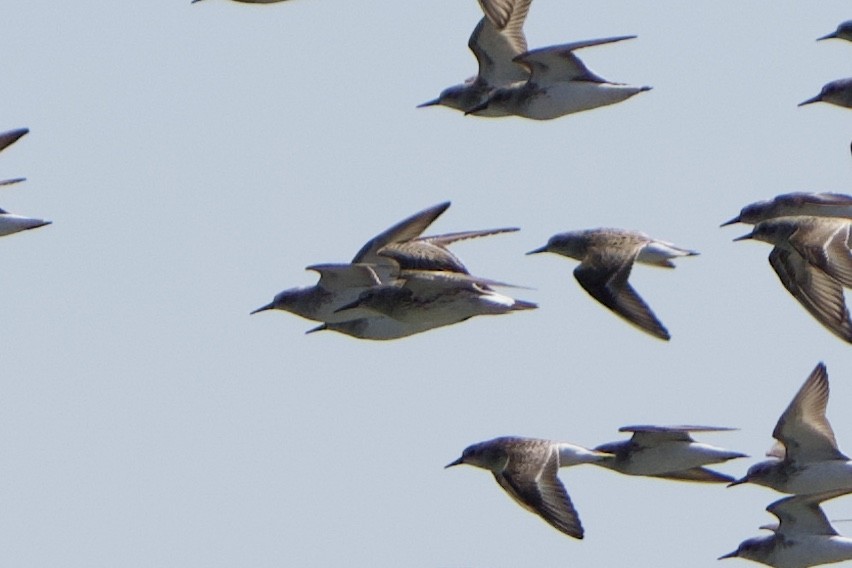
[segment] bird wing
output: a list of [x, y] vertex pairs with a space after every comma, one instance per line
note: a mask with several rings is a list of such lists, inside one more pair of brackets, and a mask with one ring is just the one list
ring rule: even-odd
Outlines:
[[783, 498], [770, 504], [765, 510], [779, 518], [779, 525], [776, 532], [783, 535], [800, 534], [834, 536], [838, 534], [829, 521], [820, 506], [821, 502], [850, 493], [849, 489], [842, 489], [813, 494], [799, 495]]
[[450, 202], [444, 202], [414, 214], [394, 225], [367, 241], [354, 257], [352, 263], [384, 263], [388, 261], [378, 255], [378, 251], [389, 244], [403, 242], [417, 237], [450, 206]]
[[779, 419], [773, 432], [773, 437], [785, 445], [787, 459], [794, 462], [807, 462], [829, 460], [848, 460], [846, 456], [839, 451], [832, 428], [826, 417], [826, 409], [829, 396], [829, 385], [825, 365], [820, 362], [812, 372]]
[[518, 231], [515, 227], [495, 229], [468, 231], [421, 237], [402, 242], [388, 244], [377, 251], [378, 255], [394, 260], [402, 270], [432, 270], [468, 273], [467, 269], [459, 258], [448, 250], [448, 246], [458, 241], [508, 232]]
[[785, 248], [775, 247], [769, 255], [769, 261], [784, 286], [814, 318], [836, 335], [848, 342], [852, 342], [852, 326], [840, 283], [824, 271], [806, 261], [798, 251]]
[[21, 128], [0, 133], [0, 151], [11, 145], [30, 131], [26, 128]]
[[541, 86], [545, 86], [559, 82], [577, 80], [604, 83], [608, 81], [592, 72], [573, 51], [582, 48], [616, 42], [637, 37], [635, 36], [620, 36], [615, 37], [582, 41], [546, 47], [528, 51], [515, 57], [515, 61], [527, 67], [530, 72], [530, 82]]
[[317, 271], [320, 275], [320, 279], [317, 285], [329, 291], [340, 291], [352, 288], [377, 286], [381, 284], [380, 280], [371, 266], [364, 264], [319, 264], [306, 267], [307, 270]]
[[852, 222], [838, 221], [827, 225], [817, 223], [804, 228], [800, 226], [789, 239], [789, 243], [811, 264], [821, 269], [836, 279], [845, 287], [852, 287], [852, 251], [850, 251], [850, 229]]
[[536, 460], [525, 461], [512, 454], [503, 472], [493, 474], [502, 488], [520, 504], [525, 508], [537, 514], [559, 531], [578, 539], [583, 538], [583, 529], [577, 513], [564, 487], [557, 476], [558, 466], [557, 451], [552, 451], [543, 465]]
[[517, 81], [524, 81], [529, 77], [529, 73], [525, 67], [514, 60], [517, 56], [526, 51], [527, 46], [523, 31], [519, 28], [513, 32], [508, 29], [500, 30], [495, 27], [488, 18], [483, 18], [474, 29], [468, 41], [468, 46], [477, 60], [478, 66], [477, 80], [491, 87], [497, 87], [504, 86]]
[[703, 467], [695, 467], [689, 469], [650, 476], [660, 478], [684, 481], [716, 483], [729, 483], [735, 480], [734, 478], [725, 474]]
[[532, 0], [479, 0], [479, 3], [487, 19], [499, 30], [507, 30], [521, 29], [528, 12]]
[[632, 265], [643, 244], [639, 244], [631, 250], [621, 248], [605, 247], [593, 249], [574, 271], [575, 277], [583, 288], [593, 297], [608, 308], [637, 327], [661, 339], [667, 340], [671, 337], [663, 324], [658, 320], [649, 307], [628, 283], [628, 279]]

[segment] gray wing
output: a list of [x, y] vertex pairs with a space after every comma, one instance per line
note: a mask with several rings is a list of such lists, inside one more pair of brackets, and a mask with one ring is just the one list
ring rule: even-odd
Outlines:
[[637, 245], [631, 252], [621, 248], [592, 251], [573, 272], [582, 287], [593, 297], [605, 306], [632, 324], [652, 335], [664, 340], [669, 340], [670, 336], [663, 324], [659, 321], [648, 306], [628, 283], [628, 279], [632, 265], [642, 245]]
[[775, 247], [769, 255], [769, 261], [784, 286], [800, 303], [809, 313], [834, 334], [846, 341], [852, 343], [852, 328], [841, 285], [837, 280], [822, 270], [810, 264], [796, 251]]
[[23, 136], [29, 132], [28, 128], [21, 128], [0, 133], [0, 151], [11, 145]]
[[584, 532], [578, 515], [564, 487], [557, 476], [558, 467], [557, 452], [552, 451], [544, 464], [537, 460], [531, 461], [519, 459], [515, 454], [511, 455], [506, 467], [501, 473], [494, 473], [495, 478], [504, 490], [525, 508], [537, 514], [552, 526], [561, 532], [575, 538], [582, 539]]
[[635, 38], [637, 36], [620, 36], [616, 37], [575, 42], [531, 50], [516, 57], [516, 61], [526, 66], [530, 72], [530, 82], [539, 85], [548, 85], [556, 82], [577, 80], [603, 83], [608, 81], [590, 71], [586, 65], [572, 52], [577, 49]]
[[845, 287], [852, 287], [852, 251], [850, 251], [850, 229], [852, 222], [835, 221], [824, 224], [818, 221], [798, 228], [789, 240], [791, 246], [795, 248], [808, 262], [835, 278]]
[[389, 244], [403, 242], [417, 237], [450, 206], [450, 202], [444, 202], [419, 212], [399, 222], [371, 239], [360, 249], [351, 262], [356, 263], [383, 263], [388, 262], [378, 255], [378, 251]]
[[398, 278], [403, 281], [405, 287], [413, 290], [415, 294], [426, 294], [430, 291], [434, 291], [454, 289], [468, 289], [478, 292], [493, 286], [502, 287], [516, 287], [508, 284], [467, 274], [448, 271], [422, 270], [404, 270], [399, 272]]
[[374, 270], [368, 265], [364, 264], [319, 264], [306, 267], [306, 269], [318, 272], [320, 275], [320, 279], [317, 285], [322, 288], [329, 291], [339, 291], [353, 288], [379, 286], [381, 283]]
[[799, 461], [806, 462], [828, 460], [848, 460], [846, 456], [839, 451], [832, 428], [826, 417], [826, 411], [829, 395], [829, 385], [825, 365], [820, 363], [815, 368], [781, 416], [773, 432], [773, 437], [785, 445], [787, 459], [794, 462]]
[[736, 430], [735, 428], [691, 425], [662, 426], [647, 425], [637, 425], [633, 426], [627, 426], [619, 428], [619, 432], [633, 432], [632, 442], [644, 447], [657, 445], [664, 442], [694, 442], [689, 432], [710, 432], [729, 431]]
[[709, 483], [729, 483], [735, 480], [735, 478], [704, 467], [696, 467], [690, 469], [654, 475], [648, 477], [654, 477], [681, 481], [685, 481]]
[[781, 499], [770, 504], [765, 510], [779, 518], [779, 525], [775, 532], [783, 535], [796, 534], [802, 534], [834, 536], [838, 534], [829, 521], [820, 506], [821, 502], [850, 493], [848, 489], [837, 490], [813, 494], [792, 496]]
[[524, 81], [529, 77], [529, 73], [524, 66], [513, 60], [527, 49], [526, 42], [522, 30], [518, 29], [516, 34], [512, 34], [507, 30], [499, 31], [487, 18], [483, 18], [474, 29], [469, 39], [468, 46], [477, 60], [478, 66], [477, 81], [492, 87], [504, 86], [517, 81]]
[[509, 30], [515, 33], [522, 28], [532, 0], [479, 0], [480, 7], [488, 20], [499, 30]]
[[416, 238], [405, 242], [389, 244], [378, 251], [379, 255], [394, 260], [402, 270], [430, 270], [469, 273], [459, 258], [446, 248], [457, 241], [509, 232], [517, 231], [516, 227], [495, 229], [459, 232]]
[[668, 426], [646, 425], [632, 425], [618, 428], [618, 432], [649, 432], [662, 433], [695, 432], [711, 432], [734, 431], [738, 428], [697, 425], [676, 425]]

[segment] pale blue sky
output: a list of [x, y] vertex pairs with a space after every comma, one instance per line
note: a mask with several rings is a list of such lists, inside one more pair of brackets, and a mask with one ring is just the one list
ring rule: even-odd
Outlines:
[[[832, 386], [829, 414], [842, 449], [852, 452], [852, 349], [816, 323], [782, 287], [766, 261], [769, 245], [730, 242], [747, 227], [717, 228], [747, 203], [790, 191], [850, 191], [852, 111], [823, 104], [796, 108], [830, 80], [852, 75], [852, 43], [813, 41], [852, 15], [848, 1], [636, 2], [534, 0], [526, 27], [530, 47], [632, 33], [639, 39], [581, 51], [589, 67], [607, 79], [655, 87], [619, 105], [547, 122], [474, 119], [444, 108], [414, 108], [476, 71], [466, 40], [481, 15], [475, 0], [430, 2], [303, 0], [256, 7], [222, 0], [113, 2], [28, 0], [0, 4], [6, 57], [0, 58], [0, 131], [27, 125], [32, 133], [0, 154], [0, 178], [27, 176], [26, 184], [0, 189], [0, 208], [54, 220], [51, 226], [0, 240], [4, 262], [0, 302], [7, 328], [0, 347], [0, 565], [28, 567], [403, 566], [410, 568], [613, 566], [708, 567], [771, 519], [762, 509], [781, 495], [752, 485], [733, 489], [633, 478], [583, 465], [560, 473], [587, 530], [585, 541], [571, 540], [512, 503], [487, 472], [471, 468], [441, 469], [471, 443], [509, 434], [561, 439], [589, 446], [619, 438], [618, 426], [637, 423], [701, 423], [742, 428], [700, 439], [754, 455], [718, 468], [738, 476], [768, 448], [776, 419], [818, 360], [826, 361]], [[315, 281], [306, 264], [348, 261], [366, 239], [417, 210], [447, 199], [454, 201], [433, 232], [519, 225], [521, 232], [462, 244], [454, 248], [475, 274], [534, 288], [516, 294], [541, 305], [538, 311], [481, 319], [390, 343], [361, 342], [331, 333], [302, 335], [313, 323], [282, 312], [247, 315], [282, 289]], [[674, 336], [662, 343], [628, 326], [588, 297], [572, 277], [574, 262], [551, 255], [523, 257], [556, 232], [598, 226], [630, 227], [702, 252], [670, 271], [638, 266], [631, 280]], [[830, 503], [829, 517], [852, 517], [852, 500]]]

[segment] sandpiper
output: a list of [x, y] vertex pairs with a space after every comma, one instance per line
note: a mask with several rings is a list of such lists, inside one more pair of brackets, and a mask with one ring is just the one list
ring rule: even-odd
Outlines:
[[446, 468], [462, 464], [467, 464], [491, 471], [499, 485], [521, 506], [538, 515], [559, 531], [580, 540], [584, 533], [580, 520], [563, 485], [557, 477], [558, 468], [594, 462], [603, 458], [602, 454], [572, 444], [556, 442], [549, 440], [518, 437], [500, 437], [467, 447], [460, 458], [448, 464]]
[[750, 239], [764, 241], [774, 246], [769, 256], [769, 261], [782, 283], [809, 313], [834, 334], [848, 342], [852, 342], [852, 327], [843, 292], [843, 287], [852, 287], [852, 253], [849, 248], [851, 220], [833, 217], [799, 216], [789, 216], [769, 219], [757, 223], [751, 232], [733, 240], [737, 241]]
[[410, 324], [430, 323], [437, 327], [458, 323], [479, 315], [497, 315], [522, 310], [536, 309], [536, 304], [511, 298], [490, 289], [499, 283], [463, 274], [435, 271], [409, 270], [400, 272], [401, 285], [391, 285], [377, 286], [363, 291], [357, 300], [338, 309], [336, 313], [346, 312], [354, 308], [366, 310]]
[[677, 247], [670, 243], [654, 239], [641, 232], [620, 229], [600, 228], [562, 233], [551, 237], [546, 245], [526, 254], [550, 252], [580, 260], [580, 264], [574, 271], [575, 278], [589, 294], [605, 306], [632, 324], [660, 339], [669, 340], [671, 335], [627, 281], [634, 261], [661, 267], [675, 268], [670, 259], [683, 256], [697, 255], [697, 252]]
[[730, 484], [730, 486], [748, 483], [764, 485], [783, 493], [810, 494], [838, 490], [852, 490], [852, 463], [846, 455], [839, 451], [832, 428], [825, 415], [829, 396], [829, 384], [825, 365], [819, 362], [779, 419], [773, 432], [773, 437], [779, 442], [766, 454], [776, 459], [767, 460], [751, 466], [744, 477]]
[[835, 193], [819, 193], [795, 192], [776, 196], [770, 200], [756, 202], [743, 207], [738, 215], [720, 226], [726, 226], [737, 223], [755, 224], [768, 219], [786, 216], [797, 216], [802, 215], [822, 217], [838, 217], [852, 219], [852, 196]]
[[[382, 278], [389, 278], [389, 273], [398, 271], [398, 265], [390, 259], [377, 255], [380, 249], [393, 243], [402, 242], [418, 237], [428, 226], [450, 206], [450, 202], [444, 202], [423, 210], [397, 223], [371, 239], [361, 247], [350, 264], [362, 266], [349, 268], [345, 265], [324, 264], [307, 267], [320, 273], [320, 282], [313, 286], [288, 289], [277, 294], [272, 302], [251, 312], [252, 314], [272, 309], [288, 311], [305, 318], [317, 321], [336, 321], [342, 318], [334, 314], [334, 310], [355, 300], [364, 288], [382, 283]], [[355, 317], [353, 312], [348, 319]]]
[[651, 90], [648, 86], [637, 87], [608, 81], [590, 71], [586, 66], [573, 52], [578, 49], [635, 38], [637, 36], [620, 36], [552, 46], [529, 51], [515, 57], [514, 61], [526, 67], [529, 73], [529, 79], [523, 83], [518, 82], [511, 85], [494, 89], [484, 102], [468, 110], [465, 114], [481, 114], [485, 111], [514, 115], [537, 120], [548, 120], [574, 113], [621, 102], [641, 92]]
[[10, 213], [0, 208], [0, 237], [27, 230], [33, 229], [51, 224], [51, 221], [40, 219], [26, 217]]
[[704, 467], [709, 464], [718, 463], [748, 456], [744, 454], [697, 442], [690, 436], [690, 432], [715, 432], [733, 430], [729, 428], [704, 426], [654, 426], [643, 425], [619, 427], [619, 432], [633, 432], [630, 440], [613, 442], [594, 447], [595, 451], [611, 455], [595, 464], [629, 475], [650, 476], [679, 480], [702, 482], [731, 482], [734, 478]]
[[852, 20], [847, 20], [838, 25], [837, 29], [833, 32], [821, 37], [817, 38], [818, 41], [835, 38], [842, 39], [849, 41], [852, 41]]
[[[479, 0], [485, 15], [473, 30], [468, 42], [468, 46], [476, 58], [478, 65], [478, 74], [461, 84], [449, 87], [441, 92], [438, 98], [418, 105], [418, 108], [436, 105], [446, 106], [461, 111], [467, 111], [483, 102], [493, 89], [519, 81], [526, 81], [530, 73], [521, 65], [513, 61], [515, 57], [528, 50], [523, 30], [523, 24], [528, 12], [531, 0]], [[508, 114], [495, 108], [483, 111], [482, 115], [499, 116]]]
[[799, 107], [818, 102], [824, 102], [843, 107], [852, 108], [852, 78], [846, 78], [830, 82], [823, 86], [821, 92], [817, 95], [798, 104]]
[[769, 505], [766, 510], [778, 518], [779, 522], [777, 526], [765, 525], [761, 527], [773, 530], [773, 535], [748, 539], [742, 542], [736, 550], [720, 557], [722, 559], [739, 557], [768, 565], [777, 568], [804, 568], [852, 559], [852, 539], [839, 536], [828, 520], [819, 505], [824, 501], [847, 494], [850, 490], [838, 490], [806, 495], [798, 495], [781, 499]]
[[324, 264], [311, 266], [306, 269], [320, 272], [320, 281], [313, 286], [288, 289], [277, 294], [272, 302], [251, 312], [255, 313], [274, 309], [287, 311], [311, 320], [327, 322], [336, 322], [368, 316], [351, 311], [343, 315], [336, 314], [335, 310], [356, 300], [366, 288], [382, 284], [395, 284], [400, 269], [410, 268], [451, 271], [466, 273], [466, 269], [459, 259], [448, 250], [449, 245], [460, 240], [514, 231], [515, 227], [461, 232], [425, 237], [418, 236], [449, 207], [450, 202], [444, 202], [419, 212], [390, 227], [364, 244], [349, 264]]

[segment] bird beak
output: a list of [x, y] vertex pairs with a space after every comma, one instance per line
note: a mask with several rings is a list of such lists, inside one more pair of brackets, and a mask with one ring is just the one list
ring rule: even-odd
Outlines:
[[753, 238], [753, 233], [749, 233], [733, 239], [731, 240], [734, 242], [748, 240]]
[[456, 460], [446, 465], [444, 469], [463, 464], [464, 463], [463, 458], [464, 457], [461, 457]]
[[530, 251], [524, 254], [528, 255], [540, 253], [544, 252], [548, 252], [548, 247], [549, 246], [545, 245], [541, 247]]
[[740, 215], [736, 216], [736, 217], [721, 224], [720, 227], [722, 227], [734, 224], [740, 222]]
[[[256, 314], [256, 313], [268, 310], [274, 309], [274, 307], [273, 303], [270, 303], [259, 308], [254, 310], [255, 311], [250, 312], [250, 315]], [[199, 0], [194, 0], [197, 1], [201, 1]]]
[[743, 477], [743, 478], [734, 481], [728, 484], [726, 487], [731, 487], [742, 484], [747, 483], [748, 481], [747, 477]]
[[832, 32], [832, 33], [826, 35], [818, 38], [817, 39], [816, 41], [818, 41], [835, 38], [837, 37], [836, 32]]
[[305, 334], [308, 334], [320, 331], [327, 330], [329, 326], [325, 323], [322, 324], [316, 327], [310, 329], [305, 332]]
[[817, 95], [813, 97], [802, 102], [797, 105], [799, 107], [818, 102], [822, 102], [821, 95]]
[[718, 560], [738, 557], [738, 551], [733, 551], [733, 552], [723, 555], [718, 558]]
[[428, 101], [418, 105], [417, 106], [416, 108], [422, 108], [431, 106], [435, 106], [440, 104], [440, 99], [433, 99], [435, 100]]

